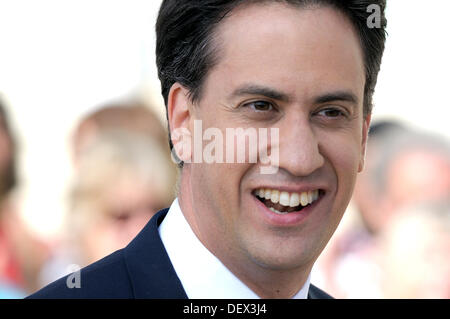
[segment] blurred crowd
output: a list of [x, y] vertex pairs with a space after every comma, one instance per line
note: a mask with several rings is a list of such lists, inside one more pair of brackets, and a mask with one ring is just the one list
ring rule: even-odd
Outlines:
[[[0, 298], [21, 298], [73, 270], [73, 265], [83, 267], [126, 245], [159, 209], [170, 206], [175, 194], [177, 169], [170, 157], [165, 126], [148, 106], [133, 100], [129, 100], [100, 106], [80, 120], [73, 132], [70, 148], [74, 173], [68, 188], [67, 213], [61, 238], [50, 244], [35, 237], [22, 220], [14, 194], [19, 182], [17, 175], [17, 142], [10, 126], [6, 106], [0, 104]], [[359, 174], [351, 204], [335, 234], [316, 264], [312, 276], [312, 282], [337, 298], [450, 298], [450, 144], [444, 137], [433, 135], [394, 121], [379, 121], [373, 123], [370, 130], [364, 171]]]
[[450, 298], [450, 144], [446, 138], [416, 129], [395, 121], [380, 121], [372, 123], [370, 128], [364, 170], [358, 176], [351, 204], [335, 234], [316, 264], [312, 274], [320, 281], [319, 285], [336, 298]]
[[13, 210], [14, 196], [10, 196], [16, 185], [16, 172], [15, 139], [9, 127], [5, 107], [0, 108], [0, 238], [0, 298], [19, 298], [29, 294], [66, 274], [85, 266], [125, 246], [131, 241], [158, 210], [170, 206], [175, 196], [175, 190], [177, 169], [170, 157], [165, 127], [149, 106], [137, 100], [125, 100], [109, 104], [101, 105], [81, 119], [74, 129], [70, 145], [73, 173], [67, 192], [67, 210], [60, 237], [50, 243], [40, 239], [28, 228], [18, 212]]

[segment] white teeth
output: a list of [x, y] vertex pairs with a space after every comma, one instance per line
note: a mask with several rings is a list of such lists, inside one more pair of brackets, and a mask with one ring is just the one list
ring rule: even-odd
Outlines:
[[312, 203], [313, 201], [312, 191], [308, 191], [307, 193], [308, 203]]
[[290, 202], [290, 196], [288, 192], [283, 191], [283, 192], [280, 193], [279, 202], [281, 205], [285, 206], [289, 206]]
[[300, 202], [302, 206], [306, 206], [308, 203], [308, 197], [306, 192], [302, 192], [300, 195]]
[[313, 192], [313, 201], [317, 200], [319, 196], [319, 192], [320, 191], [316, 190], [314, 191]]
[[279, 202], [280, 192], [277, 190], [272, 190], [271, 192], [271, 196], [270, 200], [274, 203], [275, 203], [275, 204]]
[[290, 199], [289, 206], [291, 207], [295, 207], [299, 205], [300, 203], [300, 195], [297, 193], [292, 193], [290, 197]]
[[[319, 190], [315, 190], [306, 192], [298, 193], [295, 192], [291, 193], [285, 191], [281, 191], [274, 189], [259, 189], [254, 193], [258, 196], [263, 199], [269, 199], [275, 204], [279, 203], [280, 204], [287, 207], [295, 207], [299, 205], [306, 206], [316, 201], [319, 197]], [[283, 213], [278, 211], [277, 211], [279, 213]]]
[[260, 196], [258, 197], [264, 198], [265, 196], [265, 190], [264, 189], [260, 189], [258, 195]]
[[288, 214], [288, 212], [281, 212], [271, 207], [269, 207], [269, 209], [277, 214], [284, 215], [284, 214]]

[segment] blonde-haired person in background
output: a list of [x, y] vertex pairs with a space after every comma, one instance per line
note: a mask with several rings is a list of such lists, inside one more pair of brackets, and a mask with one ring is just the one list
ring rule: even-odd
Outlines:
[[83, 117], [75, 128], [72, 138], [72, 155], [75, 165], [77, 165], [77, 159], [96, 137], [106, 132], [115, 131], [125, 131], [152, 137], [156, 143], [160, 144], [163, 149], [166, 149], [168, 131], [163, 126], [160, 119], [151, 110], [149, 106], [139, 100], [131, 99], [102, 105], [92, 112]]
[[174, 197], [176, 176], [176, 168], [170, 158], [170, 153], [166, 143], [166, 134], [162, 125], [149, 108], [134, 102], [106, 105], [83, 119], [76, 128], [73, 141], [73, 158], [75, 166], [74, 174], [69, 193], [69, 208], [66, 220], [67, 235], [62, 251], [62, 258], [56, 259], [43, 271], [43, 285], [72, 270], [68, 265], [75, 264], [81, 267], [100, 259], [118, 249], [125, 247], [138, 233], [158, 210], [170, 204]]

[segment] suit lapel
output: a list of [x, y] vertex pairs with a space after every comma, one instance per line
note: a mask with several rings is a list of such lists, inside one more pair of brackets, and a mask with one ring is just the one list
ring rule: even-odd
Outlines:
[[158, 227], [168, 212], [168, 208], [160, 211], [152, 218], [138, 235], [124, 250], [126, 264], [128, 272], [135, 298], [183, 299], [187, 299], [187, 296], [166, 252], [158, 232]]
[[308, 295], [308, 299], [333, 299], [333, 297], [332, 297], [322, 290], [311, 284], [309, 288]]

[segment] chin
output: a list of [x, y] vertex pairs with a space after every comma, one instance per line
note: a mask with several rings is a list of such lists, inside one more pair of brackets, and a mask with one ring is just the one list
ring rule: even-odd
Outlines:
[[282, 239], [282, 243], [275, 243], [274, 241], [269, 245], [252, 247], [257, 248], [247, 252], [254, 263], [267, 270], [280, 271], [284, 271], [295, 270], [301, 268], [303, 269], [312, 267], [312, 266], [320, 252], [317, 247], [313, 247], [311, 243], [305, 246], [305, 241], [301, 239], [295, 242], [291, 242], [288, 246]]

